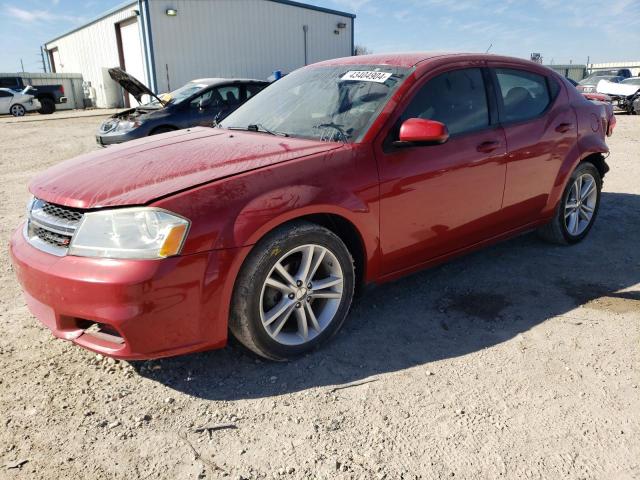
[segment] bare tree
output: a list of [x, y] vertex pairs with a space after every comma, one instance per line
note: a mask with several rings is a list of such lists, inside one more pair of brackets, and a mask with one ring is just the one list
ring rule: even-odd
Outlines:
[[367, 55], [372, 53], [374, 52], [367, 47], [363, 45], [356, 45], [354, 49], [354, 54], [357, 56], [363, 55]]

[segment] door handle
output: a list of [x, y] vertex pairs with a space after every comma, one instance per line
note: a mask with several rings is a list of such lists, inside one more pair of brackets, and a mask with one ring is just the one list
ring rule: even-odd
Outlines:
[[477, 146], [477, 151], [480, 152], [485, 153], [489, 153], [495, 150], [500, 146], [500, 142], [496, 141], [485, 141]]
[[573, 125], [570, 123], [560, 123], [555, 129], [556, 131], [560, 133], [564, 133], [572, 129]]

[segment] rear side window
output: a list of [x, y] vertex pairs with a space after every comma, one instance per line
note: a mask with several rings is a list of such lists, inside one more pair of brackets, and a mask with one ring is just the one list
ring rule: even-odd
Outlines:
[[14, 96], [10, 93], [5, 91], [0, 91], [0, 97], [11, 97]]
[[495, 69], [496, 74], [504, 107], [504, 120], [508, 122], [513, 122], [529, 120], [538, 116], [545, 111], [551, 102], [551, 99], [545, 76], [522, 70], [510, 69]]
[[435, 120], [444, 123], [447, 127], [451, 135], [482, 129], [489, 126], [489, 111], [485, 86], [481, 70], [477, 68], [450, 71], [440, 75], [428, 81], [416, 95], [403, 115], [401, 121], [411, 118], [418, 118]]

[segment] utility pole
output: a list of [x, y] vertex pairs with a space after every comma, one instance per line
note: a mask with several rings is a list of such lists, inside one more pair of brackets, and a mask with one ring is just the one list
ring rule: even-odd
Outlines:
[[24, 66], [22, 58], [20, 60], [22, 72], [24, 73]]

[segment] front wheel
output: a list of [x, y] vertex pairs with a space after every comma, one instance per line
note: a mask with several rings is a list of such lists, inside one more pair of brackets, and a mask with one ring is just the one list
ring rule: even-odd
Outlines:
[[602, 185], [602, 178], [597, 168], [591, 162], [582, 162], [574, 171], [566, 187], [555, 215], [551, 222], [538, 230], [541, 237], [551, 242], [561, 244], [574, 244], [585, 238], [594, 224], [599, 208]]
[[255, 246], [242, 267], [235, 286], [230, 319], [230, 331], [245, 346], [259, 355], [274, 360], [286, 360], [312, 350], [336, 333], [342, 326], [350, 308], [354, 292], [355, 277], [352, 257], [341, 239], [328, 229], [308, 222], [297, 222], [279, 228], [269, 234]]

